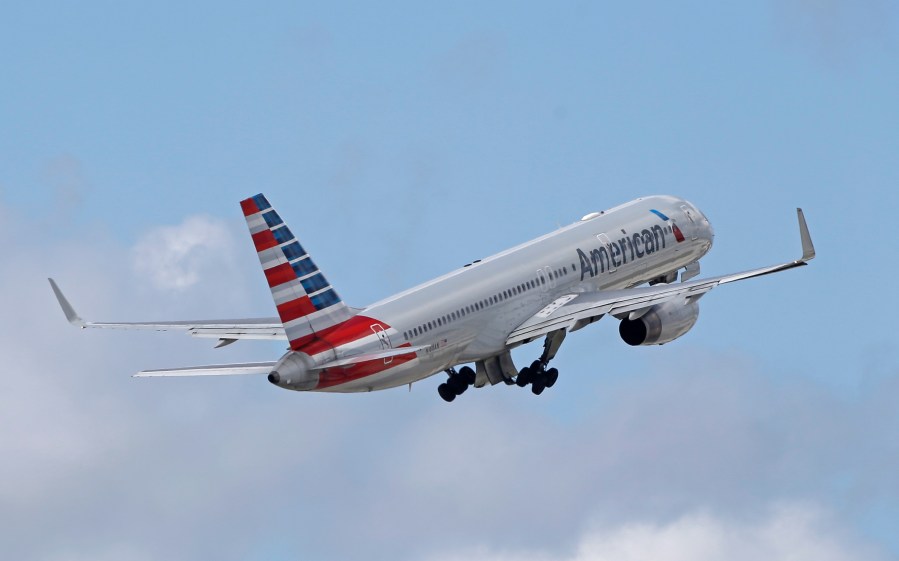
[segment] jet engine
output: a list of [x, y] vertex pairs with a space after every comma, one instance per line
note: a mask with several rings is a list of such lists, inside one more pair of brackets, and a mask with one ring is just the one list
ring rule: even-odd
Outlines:
[[694, 301], [686, 303], [678, 302], [668, 302], [653, 306], [647, 313], [636, 319], [632, 320], [625, 318], [619, 323], [619, 332], [623, 341], [632, 346], [647, 345], [661, 345], [674, 340], [683, 335], [692, 328], [698, 319], [699, 311], [698, 304]]
[[268, 376], [268, 381], [285, 389], [301, 391], [314, 389], [318, 384], [319, 380], [318, 371], [313, 369], [313, 360], [304, 353], [289, 351], [276, 364]]

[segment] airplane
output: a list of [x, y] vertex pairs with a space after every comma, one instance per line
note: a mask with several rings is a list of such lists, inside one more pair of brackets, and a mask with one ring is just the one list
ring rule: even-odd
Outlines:
[[[440, 277], [360, 309], [347, 306], [262, 193], [240, 203], [279, 317], [242, 319], [139, 322], [90, 322], [80, 318], [53, 279], [48, 280], [68, 321], [78, 327], [185, 331], [195, 337], [219, 339], [216, 348], [242, 340], [288, 340], [289, 348], [278, 361], [139, 371], [135, 377], [234, 375], [266, 375], [270, 383], [288, 390], [327, 392], [367, 392], [409, 385], [443, 371], [448, 377], [437, 388], [441, 398], [450, 403], [470, 387], [504, 384], [530, 388], [538, 396], [557, 382], [559, 371], [549, 366], [567, 335], [607, 316], [617, 319], [621, 339], [630, 346], [664, 345], [686, 334], [699, 318], [698, 300], [716, 286], [804, 266], [816, 255], [802, 209], [797, 209], [802, 255], [796, 260], [737, 273], [695, 280], [700, 271], [699, 261], [712, 247], [714, 235], [709, 219], [692, 204], [674, 196], [646, 196], [604, 211], [589, 213], [577, 222], [487, 258], [478, 259]], [[543, 352], [529, 365], [519, 369], [513, 364], [510, 349], [543, 338]]]

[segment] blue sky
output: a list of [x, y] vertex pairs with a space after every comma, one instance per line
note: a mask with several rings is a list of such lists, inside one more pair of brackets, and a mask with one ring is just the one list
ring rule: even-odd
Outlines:
[[[17, 373], [4, 390], [9, 422], [0, 437], [17, 461], [6, 469], [0, 520], [15, 520], [16, 536], [0, 537], [21, 558], [295, 558], [341, 558], [364, 552], [378, 558], [600, 558], [633, 527], [647, 529], [646, 544], [670, 535], [757, 535], [804, 520], [786, 542], [833, 538], [832, 550], [854, 557], [897, 558], [899, 419], [887, 400], [899, 383], [892, 284], [899, 245], [893, 227], [899, 181], [899, 10], [885, 0], [787, 0], [737, 3], [456, 3], [446, 6], [354, 3], [34, 3], [0, 8], [0, 212], [4, 237], [3, 294], [20, 325], [4, 328], [4, 352], [16, 372], [43, 372], [42, 384]], [[79, 333], [65, 325], [44, 279], [54, 275], [85, 317], [139, 319], [273, 314], [236, 202], [260, 191], [267, 195], [343, 296], [354, 306], [370, 302], [599, 210], [645, 194], [670, 193], [692, 200], [716, 229], [715, 248], [701, 263], [705, 274], [730, 272], [792, 258], [800, 252], [793, 208], [804, 207], [820, 257], [808, 268], [718, 289], [703, 300], [701, 320], [685, 338], [660, 348], [630, 349], [618, 340], [613, 321], [570, 336], [558, 358], [561, 383], [539, 398], [502, 388], [481, 390], [448, 407], [436, 398], [437, 377], [406, 390], [367, 396], [299, 395], [247, 380], [144, 383], [126, 375], [142, 368], [275, 358], [279, 346], [243, 344], [212, 352], [205, 343], [165, 334]], [[566, 481], [537, 490], [478, 473], [477, 465], [518, 473], [540, 460], [565, 474]], [[484, 511], [504, 521], [524, 511], [550, 531], [500, 537], [477, 519]], [[304, 429], [296, 441], [317, 455], [309, 458], [270, 428], [295, 425]], [[38, 547], [25, 540], [47, 523], [63, 537]], [[274, 464], [286, 466], [266, 487], [251, 483]], [[86, 511], [74, 540], [64, 513]], [[139, 472], [143, 487], [100, 475]], [[440, 535], [456, 519], [463, 537], [447, 544]], [[396, 520], [410, 535], [371, 522], [378, 517]], [[41, 503], [58, 514], [50, 519], [21, 505]], [[311, 531], [301, 537], [288, 532], [290, 519]], [[540, 351], [534, 346], [515, 352], [521, 363]], [[352, 544], [340, 538], [348, 526], [361, 538]], [[155, 528], [172, 550], [139, 528]]]

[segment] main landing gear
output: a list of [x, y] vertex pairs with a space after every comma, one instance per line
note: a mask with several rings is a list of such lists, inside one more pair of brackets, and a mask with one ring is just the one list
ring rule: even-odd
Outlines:
[[532, 393], [539, 395], [547, 388], [551, 388], [558, 379], [558, 370], [555, 368], [546, 368], [547, 364], [539, 360], [535, 360], [530, 367], [525, 367], [521, 370], [516, 378], [516, 384], [520, 387], [524, 387], [530, 384]]
[[441, 398], [448, 402], [452, 402], [457, 396], [465, 392], [469, 386], [475, 384], [476, 374], [472, 368], [466, 366], [457, 371], [452, 368], [447, 370], [448, 378], [446, 382], [438, 385], [438, 392]]
[[502, 381], [509, 385], [514, 383], [520, 387], [531, 385], [531, 392], [539, 396], [546, 388], [550, 388], [558, 381], [559, 371], [555, 368], [547, 368], [549, 363], [555, 356], [567, 333], [566, 329], [560, 329], [547, 335], [541, 357], [529, 366], [518, 371], [517, 375], [508, 350], [504, 353], [477, 362], [478, 372], [467, 366], [463, 367], [458, 371], [451, 368], [445, 371], [448, 375], [447, 381], [438, 386], [438, 393], [446, 402], [451, 402], [478, 381], [478, 388], [488, 383], [497, 384]]
[[547, 368], [548, 364], [555, 356], [567, 333], [566, 329], [561, 329], [548, 334], [544, 343], [544, 350], [540, 358], [532, 363], [529, 367], [523, 367], [516, 378], [516, 384], [520, 387], [524, 387], [530, 384], [532, 393], [539, 396], [546, 388], [550, 388], [556, 383], [559, 374], [557, 368]]

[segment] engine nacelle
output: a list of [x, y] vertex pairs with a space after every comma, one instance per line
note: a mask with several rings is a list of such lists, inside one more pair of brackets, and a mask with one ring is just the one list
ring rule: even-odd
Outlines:
[[286, 389], [301, 391], [314, 389], [318, 385], [319, 379], [318, 371], [312, 368], [314, 364], [312, 359], [304, 353], [289, 351], [280, 359], [268, 376], [269, 382]]
[[694, 300], [689, 303], [669, 302], [653, 306], [646, 314], [634, 320], [624, 319], [620, 322], [619, 331], [621, 338], [628, 344], [633, 346], [646, 345], [661, 345], [674, 340], [688, 332], [696, 323], [699, 313], [698, 305]]

